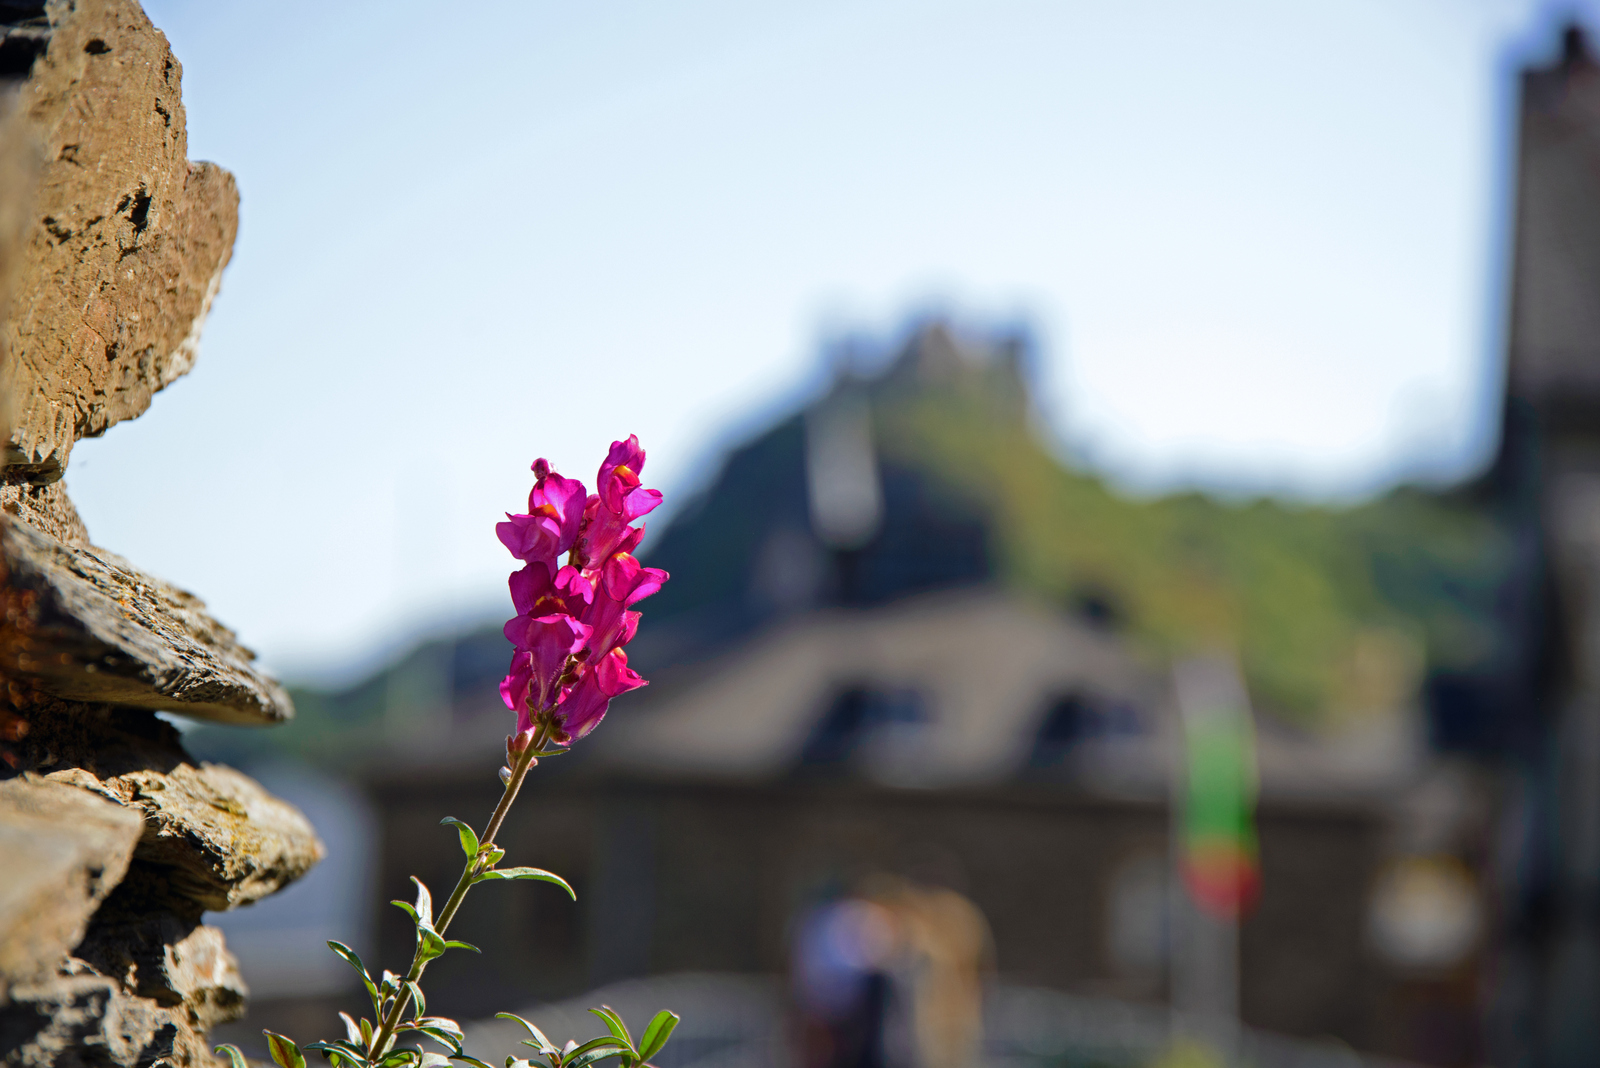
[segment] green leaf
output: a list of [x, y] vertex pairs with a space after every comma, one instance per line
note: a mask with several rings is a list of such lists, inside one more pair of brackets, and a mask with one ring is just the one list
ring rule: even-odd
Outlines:
[[446, 950], [446, 942], [433, 928], [430, 924], [418, 923], [417, 928], [418, 950], [418, 958], [423, 964], [442, 955]]
[[449, 1059], [463, 1061], [475, 1068], [491, 1068], [491, 1066], [476, 1058], [460, 1053], [450, 1055]]
[[621, 1017], [609, 1005], [602, 1005], [599, 1009], [593, 1008], [587, 1010], [602, 1019], [613, 1037], [617, 1038], [631, 1053], [634, 1048], [631, 1035]]
[[418, 922], [427, 924], [431, 927], [433, 919], [431, 895], [425, 885], [413, 875], [411, 879], [416, 885], [418, 890], [415, 910], [418, 915]]
[[415, 1014], [420, 1017], [426, 1014], [426, 1002], [419, 984], [414, 981], [406, 980], [403, 985], [410, 994], [415, 1007]]
[[627, 1052], [613, 1045], [608, 1045], [570, 1056], [563, 1060], [564, 1068], [585, 1068], [597, 1061]]
[[505, 854], [505, 850], [501, 847], [494, 845], [486, 845], [481, 848], [481, 854], [485, 859], [485, 869], [492, 868], [502, 859]]
[[469, 860], [475, 858], [479, 851], [479, 840], [473, 829], [465, 823], [453, 817], [446, 817], [441, 821], [441, 825], [453, 825], [457, 830], [463, 852]]
[[402, 1026], [402, 1030], [414, 1031], [427, 1035], [458, 1054], [462, 1052], [463, 1031], [455, 1020], [442, 1017], [422, 1017], [411, 1021]]
[[430, 1052], [423, 1052], [419, 1068], [452, 1068], [447, 1057], [438, 1053]]
[[532, 1023], [512, 1013], [502, 1012], [496, 1014], [496, 1018], [512, 1020], [522, 1025], [538, 1043], [527, 1043], [543, 1053], [557, 1052], [556, 1047], [552, 1045], [543, 1032]]
[[263, 1034], [267, 1037], [269, 1050], [274, 1062], [284, 1068], [305, 1068], [305, 1060], [299, 1049], [292, 1040], [280, 1034], [264, 1029]]
[[214, 1048], [215, 1053], [227, 1055], [231, 1063], [231, 1068], [248, 1068], [248, 1063], [239, 1048], [231, 1044], [223, 1044]]
[[413, 922], [417, 922], [420, 918], [415, 908], [409, 903], [399, 900], [391, 900], [391, 904], [405, 911], [412, 918]]
[[438, 1042], [453, 1053], [459, 1053], [463, 1050], [459, 1037], [443, 1029], [423, 1026], [425, 1027], [409, 1027], [408, 1030], [424, 1034]]
[[463, 949], [482, 954], [481, 950], [474, 946], [463, 941], [447, 941], [445, 945], [447, 949]]
[[306, 1044], [305, 1050], [318, 1050], [338, 1058], [347, 1058], [357, 1065], [365, 1065], [369, 1063], [363, 1050], [350, 1042], [342, 1041], [318, 1041]]
[[434, 921], [434, 895], [430, 894], [420, 879], [413, 875], [411, 879], [416, 885], [416, 918], [419, 923], [432, 925]]
[[420, 1017], [411, 1022], [417, 1025], [438, 1028], [452, 1033], [459, 1037], [463, 1035], [462, 1029], [456, 1021], [450, 1018], [442, 1017]]
[[360, 1029], [363, 1039], [363, 1046], [370, 1051], [371, 1049], [374, 1031], [374, 1024], [363, 1016], [360, 1022]]
[[379, 995], [376, 986], [365, 968], [363, 963], [357, 954], [349, 947], [337, 941], [327, 941], [329, 948], [353, 967], [361, 976], [363, 983], [374, 1003], [376, 1009]]
[[655, 1016], [645, 1030], [638, 1048], [639, 1057], [643, 1060], [648, 1060], [659, 1052], [664, 1047], [680, 1020], [678, 1015], [664, 1009]]
[[515, 867], [504, 869], [494, 869], [480, 874], [472, 881], [475, 883], [491, 879], [508, 880], [533, 880], [549, 882], [560, 886], [567, 891], [572, 900], [576, 900], [576, 895], [571, 886], [559, 876], [547, 871], [530, 867]]
[[394, 1051], [384, 1056], [382, 1060], [378, 1062], [381, 1068], [396, 1068], [401, 1065], [413, 1065], [419, 1060], [419, 1052], [413, 1049], [403, 1049]]
[[607, 1035], [587, 1041], [581, 1045], [577, 1045], [563, 1051], [563, 1058], [567, 1059], [590, 1051], [597, 1048], [626, 1046], [626, 1051], [632, 1053], [631, 1042], [624, 1042], [611, 1035]]
[[348, 1039], [352, 1044], [364, 1049], [366, 1043], [360, 1027], [350, 1015], [342, 1011], [337, 1013], [345, 1025]]

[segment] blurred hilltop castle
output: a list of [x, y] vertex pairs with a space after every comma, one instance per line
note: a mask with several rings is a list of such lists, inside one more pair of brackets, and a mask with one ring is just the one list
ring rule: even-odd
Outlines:
[[[582, 934], [573, 936], [567, 904], [520, 887], [469, 904], [461, 936], [529, 950], [501, 955], [495, 991], [549, 999], [620, 977], [693, 970], [770, 975], [783, 971], [788, 924], [807, 901], [872, 871], [956, 885], [989, 917], [1003, 980], [1152, 1002], [1167, 996], [1164, 921], [1171, 716], [1167, 663], [1195, 649], [1228, 647], [1240, 661], [1259, 723], [1262, 902], [1241, 930], [1241, 1014], [1251, 1025], [1439, 1063], [1585, 1063], [1600, 1039], [1600, 704], [1596, 577], [1600, 572], [1600, 70], [1575, 30], [1557, 61], [1524, 74], [1504, 435], [1493, 467], [1473, 483], [1440, 493], [1405, 487], [1353, 508], [1222, 502], [1194, 493], [1135, 502], [1060, 460], [1044, 442], [1030, 398], [1023, 341], [935, 322], [917, 327], [879, 374], [842, 370], [826, 393], [733, 451], [705, 493], [658, 533], [648, 560], [673, 572], [633, 649], [655, 685], [618, 703], [605, 730], [539, 775], [534, 820], [505, 845], [576, 878]], [[464, 814], [488, 808], [499, 787], [481, 776], [481, 756], [506, 730], [495, 686], [508, 656], [497, 628], [427, 644], [348, 691], [296, 693], [301, 721], [272, 740], [311, 762], [359, 774], [382, 819], [381, 885], [449, 879], [455, 838], [430, 826], [442, 798]], [[440, 961], [440, 1011], [467, 1004], [472, 979]], [[403, 956], [411, 934], [397, 916], [378, 920], [383, 958]], [[398, 761], [427, 768], [425, 801], [383, 770]]]

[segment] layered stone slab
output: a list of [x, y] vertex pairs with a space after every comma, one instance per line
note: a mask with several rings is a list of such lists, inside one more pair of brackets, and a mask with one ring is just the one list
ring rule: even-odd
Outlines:
[[143, 813], [144, 823], [135, 858], [159, 868], [166, 893], [210, 911], [219, 911], [250, 903], [271, 894], [306, 873], [323, 855], [323, 847], [307, 819], [293, 806], [274, 797], [248, 776], [222, 765], [180, 763], [167, 770], [137, 770], [103, 779], [78, 766], [49, 774], [52, 781], [81, 787]]
[[42, 966], [65, 957], [83, 938], [92, 915], [124, 875], [145, 827], [140, 812], [66, 785], [28, 776], [0, 782], [0, 875], [0, 998], [12, 983], [42, 978]]
[[25, 680], [42, 692], [63, 698], [177, 712], [212, 721], [249, 725], [270, 725], [292, 717], [292, 704], [280, 684], [253, 666], [254, 654], [238, 642], [233, 632], [210, 616], [198, 598], [139, 571], [120, 557], [101, 549], [66, 544], [26, 524], [13, 521], [0, 532], [0, 559], [6, 570], [6, 624], [10, 641], [0, 642], [0, 673]]

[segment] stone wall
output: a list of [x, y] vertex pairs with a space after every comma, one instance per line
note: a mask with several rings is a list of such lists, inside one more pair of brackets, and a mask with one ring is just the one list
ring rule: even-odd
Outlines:
[[0, 476], [0, 859], [0, 1056], [14, 1065], [193, 1065], [214, 1063], [205, 1032], [242, 1014], [246, 990], [219, 931], [202, 923], [202, 913], [247, 905], [301, 876], [320, 858], [323, 847], [303, 815], [234, 769], [194, 761], [158, 710], [237, 725], [272, 726], [293, 716], [287, 695], [200, 601], [94, 545], [60, 481], [75, 442], [144, 412], [155, 393], [194, 367], [202, 324], [232, 250], [239, 201], [231, 174], [212, 164], [188, 161], [179, 64], [161, 34], [132, 0], [25, 0], [0, 7], [0, 379], [6, 444]]

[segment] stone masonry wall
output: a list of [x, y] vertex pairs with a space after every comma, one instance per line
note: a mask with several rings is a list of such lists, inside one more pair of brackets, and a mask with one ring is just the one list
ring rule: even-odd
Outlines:
[[304, 816], [234, 769], [194, 761], [158, 710], [245, 726], [272, 726], [293, 716], [287, 695], [200, 601], [94, 545], [60, 481], [75, 442], [144, 412], [155, 393], [194, 366], [202, 324], [232, 250], [239, 201], [231, 174], [212, 164], [188, 161], [179, 62], [133, 0], [15, 0], [0, 7], [0, 430], [6, 441], [0, 476], [0, 909], [0, 1056], [10, 1065], [185, 1066], [215, 1063], [205, 1032], [242, 1014], [246, 989], [219, 931], [202, 923], [202, 913], [250, 904], [305, 874], [323, 850]]

